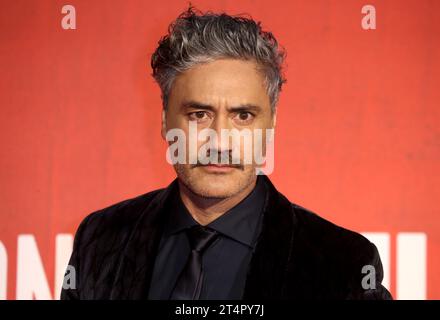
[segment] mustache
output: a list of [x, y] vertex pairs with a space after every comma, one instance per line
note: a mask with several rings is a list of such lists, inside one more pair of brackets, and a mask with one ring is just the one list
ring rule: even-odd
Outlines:
[[[232, 153], [233, 152], [229, 150], [225, 151], [212, 150], [208, 150], [206, 154], [207, 154], [206, 157], [209, 158], [209, 162], [204, 164], [197, 160], [197, 163], [191, 165], [191, 168], [193, 168], [210, 165], [212, 164], [225, 165], [242, 170], [244, 170], [244, 166], [240, 158], [233, 158]], [[212, 156], [210, 155], [215, 153], [218, 157]]]

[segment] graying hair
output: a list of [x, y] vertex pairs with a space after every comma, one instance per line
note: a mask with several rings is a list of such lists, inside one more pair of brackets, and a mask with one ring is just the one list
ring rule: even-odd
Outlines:
[[196, 65], [222, 58], [229, 58], [256, 61], [259, 70], [263, 75], [272, 110], [275, 111], [282, 85], [287, 81], [282, 75], [282, 65], [286, 55], [284, 49], [278, 45], [277, 41], [271, 32], [263, 31], [261, 27], [261, 22], [257, 22], [250, 18], [239, 16], [232, 16], [225, 13], [214, 13], [210, 11], [203, 13], [196, 9], [190, 4], [188, 9], [182, 13], [168, 26], [168, 34], [162, 37], [158, 43], [158, 47], [151, 58], [152, 75], [160, 87], [163, 109], [167, 109], [169, 96], [172, 84], [176, 76]]

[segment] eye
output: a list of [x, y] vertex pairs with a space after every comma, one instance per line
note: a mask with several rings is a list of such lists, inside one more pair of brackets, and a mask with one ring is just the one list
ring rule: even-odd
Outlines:
[[188, 114], [190, 120], [195, 121], [199, 121], [197, 122], [203, 121], [208, 119], [209, 117], [208, 113], [205, 111], [195, 111], [197, 112], [192, 112]]
[[236, 117], [236, 120], [241, 123], [248, 123], [253, 120], [254, 115], [251, 113], [246, 111], [242, 111], [238, 113]]

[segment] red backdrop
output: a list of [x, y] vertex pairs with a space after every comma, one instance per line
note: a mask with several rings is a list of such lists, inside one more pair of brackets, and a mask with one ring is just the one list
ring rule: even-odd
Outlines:
[[[198, 9], [223, 10], [234, 14], [247, 12], [274, 33], [287, 50], [286, 84], [281, 94], [277, 123], [274, 172], [270, 177], [279, 190], [295, 202], [338, 224], [368, 234], [378, 241], [386, 268], [388, 285], [395, 298], [440, 299], [440, 239], [439, 200], [440, 112], [440, 41], [440, 2], [424, 0], [404, 1], [343, 1], [217, 0], [219, 1], [191, 1]], [[150, 75], [149, 59], [169, 23], [188, 5], [186, 1], [146, 1], [142, 0], [84, 1], [2, 0], [0, 14], [0, 142], [0, 299], [56, 298], [56, 276], [64, 266], [72, 235], [85, 215], [116, 202], [167, 185], [175, 176], [165, 159], [166, 146], [160, 136], [160, 91]], [[369, 3], [376, 8], [376, 30], [364, 30], [360, 24], [364, 15], [360, 10]], [[76, 13], [76, 30], [62, 29], [63, 6], [67, 4], [74, 6]]]

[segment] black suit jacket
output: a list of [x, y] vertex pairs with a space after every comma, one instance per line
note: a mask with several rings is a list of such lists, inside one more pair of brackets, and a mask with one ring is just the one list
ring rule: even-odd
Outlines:
[[[278, 192], [267, 177], [262, 176], [268, 187], [261, 232], [250, 264], [246, 280], [243, 299], [391, 299], [391, 295], [381, 284], [383, 273], [382, 265], [376, 247], [362, 235], [340, 227], [320, 217], [311, 211], [291, 202]], [[76, 289], [62, 289], [61, 299], [147, 299], [155, 259], [165, 220], [166, 212], [162, 209], [173, 188], [177, 188], [177, 178], [167, 188], [153, 191], [132, 199], [126, 200], [88, 215], [81, 223], [75, 236], [73, 252], [69, 264], [75, 268], [76, 282]], [[375, 289], [363, 289], [362, 284], [363, 275], [362, 268], [366, 265], [372, 265], [375, 269]]]

